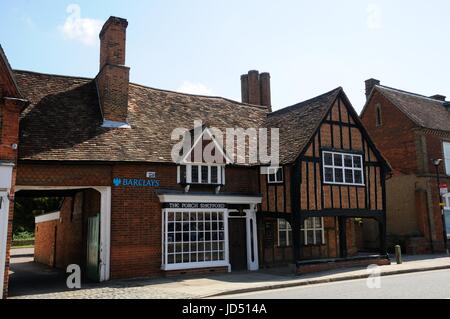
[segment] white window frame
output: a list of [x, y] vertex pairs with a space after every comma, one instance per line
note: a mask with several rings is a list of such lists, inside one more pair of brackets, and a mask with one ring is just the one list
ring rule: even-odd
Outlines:
[[[445, 166], [446, 171], [446, 175], [450, 175], [450, 142], [446, 141], [444, 141], [443, 144], [443, 151]], [[448, 152], [446, 152], [446, 144], [448, 147]]]
[[[286, 220], [282, 219], [278, 219], [278, 232], [277, 230], [278, 247], [290, 247], [292, 244], [292, 229], [290, 223]], [[283, 233], [281, 232], [285, 232], [286, 236], [286, 245], [282, 245], [281, 242], [280, 237], [280, 233]], [[284, 221], [286, 226], [285, 227], [284, 229], [281, 229], [281, 225], [280, 227], [282, 221]], [[291, 235], [291, 241], [289, 238], [289, 232]]]
[[[194, 209], [196, 210], [188, 209], [163, 209], [162, 213], [163, 213], [162, 223], [163, 229], [162, 235], [163, 239], [162, 244], [163, 254], [162, 269], [168, 271], [172, 270], [191, 269], [213, 267], [229, 267], [228, 256], [228, 238], [227, 211], [223, 209]], [[168, 219], [169, 213], [191, 213], [215, 213], [222, 214], [223, 219], [222, 220], [224, 228], [223, 230], [224, 234], [223, 240], [217, 241], [218, 242], [223, 242], [223, 259], [219, 260], [213, 260], [197, 262], [184, 262], [182, 257], [182, 263], [169, 263], [168, 240]], [[188, 243], [185, 243], [183, 239], [183, 229], [180, 243], [183, 251], [184, 247], [184, 244], [192, 244], [190, 237]], [[187, 253], [190, 255], [193, 253], [197, 253], [197, 259], [199, 251], [192, 252], [190, 249], [189, 252], [183, 252], [181, 254]], [[211, 246], [213, 242], [211, 235], [210, 240]], [[177, 233], [175, 229], [173, 233]], [[206, 243], [205, 239], [202, 243]], [[177, 242], [173, 242], [174, 245]], [[213, 251], [211, 247], [211, 253]], [[220, 232], [219, 228], [217, 231]], [[175, 251], [174, 255], [176, 255]]]
[[[267, 180], [269, 184], [279, 184], [284, 182], [284, 176], [283, 167], [268, 167], [267, 170]], [[278, 180], [278, 174], [277, 176], [278, 170], [281, 170], [281, 180]], [[272, 181], [270, 180], [271, 176], [274, 176], [274, 181]]]
[[[225, 185], [225, 165], [197, 164], [185, 164], [186, 172], [186, 179], [185, 183], [189, 185]], [[217, 183], [211, 183], [211, 167], [217, 167]], [[208, 181], [205, 183], [202, 182], [202, 167], [208, 167]], [[198, 172], [198, 182], [192, 182], [192, 170], [197, 168]], [[180, 164], [177, 168], [177, 182], [179, 185], [182, 181], [181, 176], [181, 167]]]
[[[304, 240], [304, 244], [305, 246], [312, 245], [318, 245], [316, 234], [317, 231], [321, 231], [322, 241], [319, 245], [325, 245], [325, 234], [324, 223], [324, 219], [323, 217], [310, 217], [307, 219], [312, 219], [312, 227], [307, 228], [307, 220], [305, 219], [303, 227], [301, 228], [301, 232], [303, 232]], [[313, 243], [309, 243], [308, 240], [308, 232], [309, 232], [312, 231], [313, 233]], [[322, 219], [321, 220], [321, 227], [316, 227], [316, 219], [318, 218]]]
[[[330, 151], [322, 151], [322, 162], [323, 182], [324, 184], [335, 185], [340, 185], [361, 186], [365, 186], [364, 172], [364, 168], [363, 155], [359, 154], [340, 152]], [[362, 183], [349, 183], [345, 182], [345, 170], [349, 170], [351, 168], [354, 182], [355, 178], [355, 171], [361, 171], [361, 177]], [[343, 182], [336, 182], [335, 169], [342, 169], [343, 173]], [[333, 182], [326, 181], [326, 176], [325, 172], [327, 168], [333, 170]], [[342, 166], [338, 166], [334, 165], [334, 159], [335, 155], [342, 156]], [[352, 167], [345, 167], [345, 163], [344, 156], [352, 156]], [[331, 154], [332, 158], [332, 165], [325, 165], [325, 154]], [[354, 158], [359, 156], [361, 163], [361, 168], [354, 167]]]

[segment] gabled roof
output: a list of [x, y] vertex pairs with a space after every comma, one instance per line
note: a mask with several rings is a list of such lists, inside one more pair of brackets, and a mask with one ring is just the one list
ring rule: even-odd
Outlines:
[[[376, 90], [386, 98], [410, 119], [415, 124], [420, 127], [436, 130], [446, 131], [450, 131], [450, 111], [444, 106], [445, 101], [440, 100], [417, 94], [385, 86], [377, 85], [372, 92], [368, 100], [369, 102]], [[364, 113], [368, 103], [366, 104], [361, 115]]]
[[23, 93], [31, 102], [30, 106], [23, 112], [20, 125], [21, 129], [19, 155], [20, 160], [79, 161], [122, 161], [145, 162], [172, 162], [171, 155], [172, 147], [179, 141], [171, 141], [172, 130], [177, 127], [191, 129], [195, 120], [201, 120], [211, 126], [224, 130], [229, 127], [258, 128], [264, 125], [267, 112], [266, 108], [237, 102], [219, 97], [209, 97], [171, 92], [130, 83], [129, 96], [128, 120], [131, 129], [117, 129], [101, 127], [102, 121], [94, 79], [43, 74], [25, 71], [14, 71], [16, 78]]
[[0, 44], [0, 86], [2, 83], [2, 77], [4, 82], [5, 81], [6, 81], [5, 86], [6, 92], [8, 96], [8, 97], [21, 98], [22, 96], [14, 78], [11, 67], [5, 53], [4, 52], [2, 47]]
[[340, 87], [331, 91], [311, 99], [280, 110], [269, 114], [267, 121], [267, 127], [278, 127], [280, 130], [280, 164], [291, 163], [295, 161], [307, 144], [334, 103], [338, 96], [343, 90]]

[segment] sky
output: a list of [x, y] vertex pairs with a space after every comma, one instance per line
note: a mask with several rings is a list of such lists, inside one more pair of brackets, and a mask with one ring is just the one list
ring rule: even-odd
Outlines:
[[425, 1], [408, 0], [386, 1], [344, 0], [339, 1], [259, 0], [130, 0], [126, 1], [110, 0], [39, 0], [0, 0], [0, 42], [13, 68], [47, 73], [91, 77], [95, 77], [99, 67], [99, 45], [98, 34], [103, 23], [112, 15], [128, 19], [126, 63], [131, 68], [130, 75], [132, 82], [152, 87], [189, 93], [221, 96], [240, 101], [240, 75], [254, 69], [271, 73], [272, 101], [274, 110], [294, 104], [342, 86], [358, 113], [365, 104], [364, 80], [374, 77], [385, 85], [426, 95], [442, 94], [450, 97], [450, 25], [447, 21], [450, 13], [450, 1], [443, 0]]

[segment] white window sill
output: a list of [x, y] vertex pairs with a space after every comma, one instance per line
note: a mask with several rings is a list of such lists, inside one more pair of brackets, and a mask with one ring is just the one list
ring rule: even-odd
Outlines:
[[204, 262], [190, 263], [168, 264], [163, 264], [161, 267], [162, 270], [167, 271], [175, 270], [194, 269], [206, 268], [219, 267], [229, 267], [230, 265], [228, 262], [224, 261], [215, 261], [211, 262]]

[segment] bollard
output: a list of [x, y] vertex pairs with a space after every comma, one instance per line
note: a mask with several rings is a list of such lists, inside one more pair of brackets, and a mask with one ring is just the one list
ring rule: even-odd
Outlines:
[[396, 245], [395, 247], [395, 251], [396, 259], [397, 264], [402, 264], [402, 256], [401, 247], [400, 245]]

